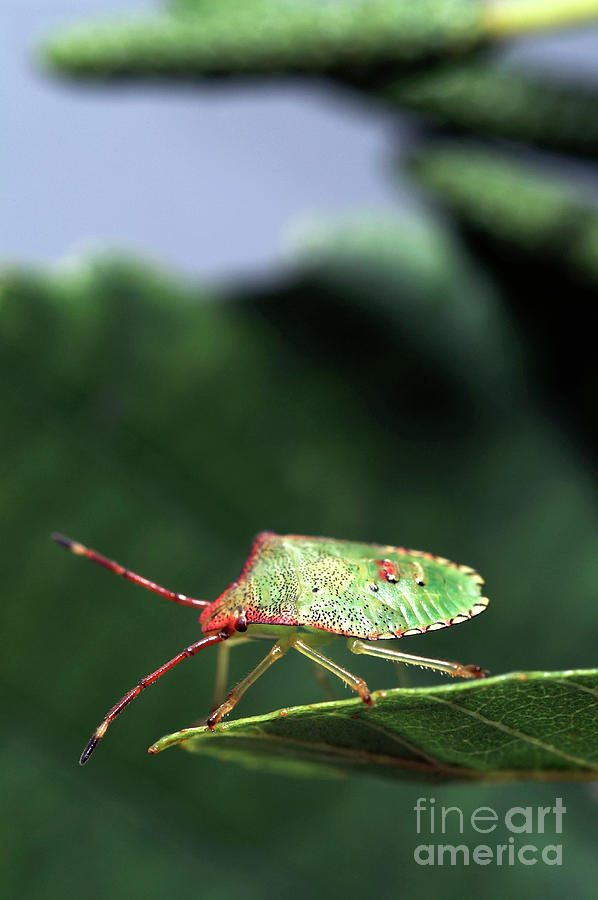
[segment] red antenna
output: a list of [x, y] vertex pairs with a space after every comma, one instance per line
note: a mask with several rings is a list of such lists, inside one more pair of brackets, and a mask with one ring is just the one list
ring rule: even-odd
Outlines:
[[[186, 648], [154, 672], [144, 678], [119, 701], [109, 712], [95, 731], [80, 757], [81, 766], [86, 763], [110, 724], [123, 709], [148, 686], [183, 660], [191, 657], [200, 650], [227, 639], [229, 635], [227, 631], [223, 631], [218, 634], [204, 637]], [[201, 600], [168, 590], [129, 570], [112, 560], [62, 535], [54, 533], [51, 538], [57, 543], [76, 555], [84, 556], [125, 578], [172, 601], [185, 606], [205, 608], [210, 605], [210, 601]]]
[[192, 598], [180, 593], [176, 593], [157, 584], [137, 574], [93, 550], [58, 533], [53, 533], [51, 536], [54, 541], [74, 554], [86, 557], [128, 580], [181, 605], [199, 608], [204, 608], [210, 605], [211, 601]]

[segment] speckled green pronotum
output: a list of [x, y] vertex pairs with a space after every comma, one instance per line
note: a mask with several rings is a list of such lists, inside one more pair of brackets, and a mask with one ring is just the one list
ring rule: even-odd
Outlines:
[[54, 540], [75, 554], [85, 556], [124, 577], [182, 605], [204, 608], [199, 621], [206, 636], [190, 645], [137, 684], [110, 710], [81, 755], [80, 764], [85, 763], [115, 717], [146, 687], [183, 660], [212, 645], [219, 644], [222, 652], [232, 644], [251, 639], [271, 640], [273, 645], [259, 664], [222, 699], [225, 687], [227, 657], [220, 654], [216, 694], [220, 698], [206, 722], [211, 729], [234, 707], [252, 683], [291, 648], [341, 678], [367, 705], [373, 703], [365, 681], [326, 657], [320, 649], [338, 636], [345, 636], [351, 652], [436, 669], [452, 676], [481, 678], [487, 673], [479, 667], [412, 655], [379, 644], [383, 641], [440, 629], [465, 621], [486, 609], [489, 600], [481, 595], [482, 578], [471, 568], [425, 552], [377, 544], [261, 532], [256, 538], [240, 577], [213, 602], [200, 600], [165, 589], [86, 547], [60, 535], [53, 535]]

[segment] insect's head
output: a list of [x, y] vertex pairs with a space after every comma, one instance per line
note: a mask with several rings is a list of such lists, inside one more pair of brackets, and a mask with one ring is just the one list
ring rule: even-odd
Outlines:
[[232, 634], [234, 632], [246, 632], [248, 625], [245, 608], [243, 602], [243, 593], [239, 585], [235, 582], [229, 586], [217, 600], [204, 610], [200, 617], [200, 622], [205, 633], [228, 631]]

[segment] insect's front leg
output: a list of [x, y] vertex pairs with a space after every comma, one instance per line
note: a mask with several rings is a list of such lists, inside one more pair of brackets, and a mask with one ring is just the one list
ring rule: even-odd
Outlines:
[[207, 726], [211, 729], [226, 715], [233, 709], [247, 690], [266, 670], [283, 656], [289, 648], [290, 642], [288, 638], [280, 638], [272, 647], [269, 652], [253, 670], [229, 692], [227, 698], [211, 713], [206, 722]]

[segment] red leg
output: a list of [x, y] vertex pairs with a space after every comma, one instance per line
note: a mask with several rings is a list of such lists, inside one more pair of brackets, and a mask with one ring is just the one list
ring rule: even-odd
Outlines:
[[105, 733], [108, 727], [115, 718], [141, 691], [182, 661], [194, 655], [200, 650], [226, 640], [229, 636], [228, 632], [224, 631], [218, 634], [202, 638], [182, 651], [155, 671], [144, 678], [121, 699], [108, 713], [103, 721], [98, 727], [80, 757], [80, 764], [84, 765], [91, 755], [99, 741]]
[[185, 606], [205, 608], [210, 605], [210, 601], [196, 599], [164, 588], [127, 569], [121, 565], [86, 547], [59, 534], [54, 533], [51, 538], [57, 543], [76, 555], [84, 556], [126, 579], [154, 592], [172, 601]]

